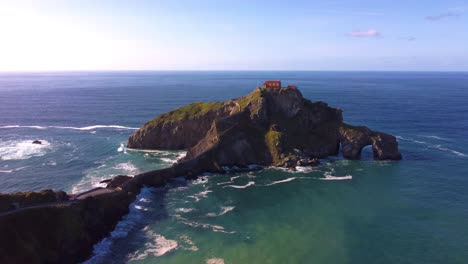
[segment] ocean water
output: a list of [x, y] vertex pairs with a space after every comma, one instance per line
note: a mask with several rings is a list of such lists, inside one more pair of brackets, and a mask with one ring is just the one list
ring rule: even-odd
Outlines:
[[[126, 138], [137, 128], [159, 114], [194, 101], [220, 101], [245, 95], [264, 79], [281, 79], [286, 84], [297, 84], [306, 98], [343, 109], [345, 122], [366, 126], [398, 136], [403, 158], [400, 162], [373, 162], [370, 148], [365, 148], [362, 161], [348, 161], [336, 156], [323, 160], [320, 166], [292, 172], [269, 168], [254, 172], [232, 172], [222, 175], [206, 175], [195, 181], [176, 180], [163, 188], [145, 188], [131, 206], [130, 214], [123, 219], [112, 234], [95, 246], [94, 255], [87, 263], [373, 263], [468, 263], [468, 73], [331, 72], [79, 72], [71, 73], [0, 73], [0, 189], [2, 193], [50, 188], [76, 193], [99, 185], [99, 181], [120, 174], [132, 175], [148, 170], [170, 166], [176, 159], [184, 155], [183, 151], [138, 152], [125, 149]], [[43, 140], [43, 145], [29, 144], [36, 139]]]

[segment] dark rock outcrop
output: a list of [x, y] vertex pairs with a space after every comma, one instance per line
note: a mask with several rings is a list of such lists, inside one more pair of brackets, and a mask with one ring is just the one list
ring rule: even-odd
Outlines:
[[55, 191], [48, 189], [37, 192], [22, 192], [7, 194], [0, 194], [0, 213], [25, 207], [42, 204], [67, 201], [69, 198], [65, 192], [61, 191]]
[[119, 175], [114, 177], [113, 178], [101, 181], [100, 183], [107, 183], [106, 189], [107, 188], [112, 189], [116, 189], [119, 188], [132, 179], [134, 178], [129, 176], [123, 175]]
[[41, 144], [43, 143], [39, 140], [35, 140], [31, 143], [34, 144]]
[[47, 205], [30, 207], [22, 210], [18, 210], [0, 215], [0, 263], [78, 263], [88, 259], [92, 252], [93, 245], [110, 233], [121, 218], [128, 213], [129, 205], [135, 198], [135, 193], [119, 192], [111, 193], [85, 199], [60, 203], [53, 205]]
[[395, 137], [391, 135], [380, 132], [375, 132], [366, 127], [357, 127], [344, 124], [339, 128], [340, 140], [342, 147], [343, 157], [350, 159], [360, 159], [362, 150], [366, 146], [371, 145], [372, 147], [374, 159], [379, 160], [400, 160], [402, 157], [398, 149], [398, 143]]

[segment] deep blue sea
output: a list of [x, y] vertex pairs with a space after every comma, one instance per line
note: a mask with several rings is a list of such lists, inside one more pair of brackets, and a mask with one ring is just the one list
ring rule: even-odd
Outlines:
[[[99, 181], [120, 174], [134, 174], [170, 165], [185, 153], [177, 151], [136, 152], [125, 148], [127, 138], [134, 130], [161, 113], [195, 101], [221, 101], [245, 95], [266, 79], [280, 79], [286, 84], [296, 84], [305, 97], [313, 101], [325, 101], [331, 106], [343, 109], [345, 122], [356, 125], [362, 125], [397, 136], [403, 157], [399, 162], [373, 162], [370, 148], [365, 148], [362, 161], [350, 161], [337, 157], [326, 158], [318, 168], [301, 168], [297, 173], [268, 168], [256, 172], [230, 173], [222, 175], [206, 175], [195, 181], [178, 180], [163, 188], [145, 188], [131, 207], [131, 211], [110, 235], [95, 247], [95, 253], [88, 263], [240, 263], [468, 263], [468, 73], [323, 72], [77, 72], [73, 73], [0, 73], [0, 192], [6, 193], [51, 188], [76, 193], [99, 185]], [[30, 144], [35, 139], [43, 141], [43, 145]]]

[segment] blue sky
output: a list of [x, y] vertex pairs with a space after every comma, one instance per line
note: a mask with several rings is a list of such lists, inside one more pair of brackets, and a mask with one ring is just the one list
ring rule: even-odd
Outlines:
[[243, 1], [202, 0], [134, 1], [51, 1], [0, 0], [0, 71], [96, 70], [331, 70], [468, 71], [468, 1], [400, 0], [386, 1], [335, 1], [331, 0], [309, 1]]

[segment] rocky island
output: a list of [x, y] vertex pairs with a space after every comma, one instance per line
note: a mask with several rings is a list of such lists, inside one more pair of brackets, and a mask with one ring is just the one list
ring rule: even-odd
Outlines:
[[91, 255], [93, 245], [111, 232], [117, 223], [128, 211], [129, 205], [144, 186], [161, 186], [175, 177], [183, 176], [191, 179], [204, 172], [224, 173], [224, 166], [246, 167], [251, 164], [266, 166], [280, 166], [292, 169], [296, 166], [317, 164], [320, 158], [342, 154], [345, 159], [359, 159], [363, 148], [371, 144], [375, 160], [401, 160], [397, 139], [389, 134], [373, 131], [367, 127], [350, 125], [343, 122], [342, 111], [323, 102], [313, 102], [304, 98], [295, 85], [283, 88], [277, 82], [265, 83], [264, 87], [259, 87], [246, 96], [224, 102], [197, 102], [161, 115], [150, 121], [131, 135], [128, 141], [128, 147], [138, 149], [158, 149], [187, 150], [187, 155], [172, 167], [140, 174], [134, 177], [120, 176], [108, 181], [107, 188], [97, 188], [77, 195], [68, 195], [62, 192], [45, 191], [40, 193], [21, 193], [0, 195], [0, 263], [77, 263], [85, 260]]

